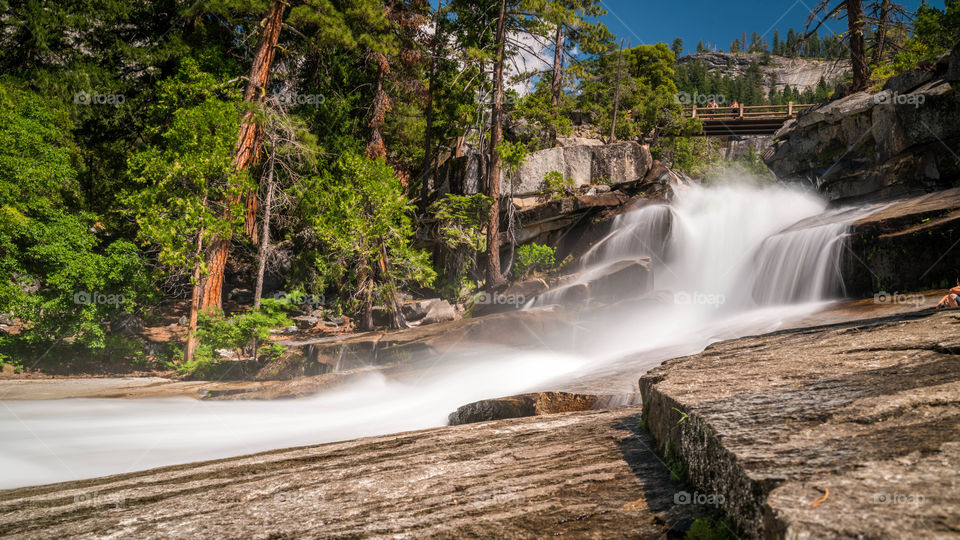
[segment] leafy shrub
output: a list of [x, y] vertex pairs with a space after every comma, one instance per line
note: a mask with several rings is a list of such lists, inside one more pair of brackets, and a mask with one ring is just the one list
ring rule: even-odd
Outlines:
[[561, 199], [565, 195], [572, 194], [574, 190], [575, 185], [572, 179], [566, 178], [559, 171], [550, 171], [544, 174], [543, 183], [541, 189], [541, 194], [544, 199], [553, 200]]
[[541, 273], [549, 271], [556, 267], [555, 252], [555, 248], [548, 246], [532, 243], [518, 247], [517, 260], [515, 264], [515, 271], [520, 278], [527, 277], [535, 273]]
[[438, 268], [441, 270], [444, 296], [455, 299], [462, 296], [461, 292], [468, 292], [476, 286], [471, 280], [481, 278], [477, 262], [477, 254], [486, 251], [486, 237], [483, 232], [492, 204], [492, 199], [484, 194], [466, 195], [447, 194], [432, 204], [430, 210], [436, 219], [434, 233], [441, 247], [437, 256]]
[[[198, 319], [197, 342], [193, 360], [189, 362], [182, 362], [182, 353], [175, 356], [174, 360], [166, 364], [182, 375], [191, 375], [195, 377], [202, 377], [213, 369], [215, 362], [220, 359], [217, 350], [224, 349], [234, 351], [238, 359], [248, 350], [260, 360], [268, 361], [280, 356], [286, 349], [282, 346], [271, 342], [261, 347], [261, 343], [268, 342], [271, 328], [291, 325], [293, 323], [284, 311], [290, 307], [282, 301], [273, 299], [263, 299], [260, 308], [229, 317], [218, 311], [212, 314], [201, 312]], [[260, 358], [260, 353], [266, 353], [267, 358]]]

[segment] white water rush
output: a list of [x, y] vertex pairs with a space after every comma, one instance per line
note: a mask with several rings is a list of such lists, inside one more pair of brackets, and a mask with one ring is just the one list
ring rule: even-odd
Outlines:
[[[0, 402], [0, 487], [5, 488], [79, 479], [299, 445], [314, 444], [444, 425], [448, 414], [468, 402], [536, 390], [575, 389], [611, 393], [632, 392], [640, 374], [667, 358], [699, 352], [714, 341], [775, 330], [791, 319], [817, 311], [830, 297], [841, 294], [838, 261], [848, 224], [868, 210], [826, 210], [824, 201], [810, 194], [789, 188], [730, 185], [683, 190], [672, 205], [653, 204], [617, 217], [610, 233], [584, 254], [582, 272], [567, 284], [587, 283], [605, 268], [622, 260], [650, 257], [655, 290], [639, 300], [583, 312], [574, 335], [564, 336], [563, 346], [546, 336], [521, 351], [473, 345], [454, 362], [444, 360], [397, 381], [376, 373], [356, 377], [352, 383], [308, 399], [281, 401], [201, 401], [189, 399], [86, 399]], [[564, 302], [563, 288], [533, 300], [529, 308]]]

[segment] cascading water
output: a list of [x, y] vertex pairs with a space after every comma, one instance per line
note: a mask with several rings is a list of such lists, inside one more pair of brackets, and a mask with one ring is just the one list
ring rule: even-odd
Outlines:
[[[836, 280], [837, 257], [847, 224], [861, 214], [848, 212], [824, 212], [825, 203], [810, 194], [779, 187], [729, 186], [687, 189], [672, 205], [653, 205], [616, 217], [613, 231], [583, 256], [583, 273], [571, 283], [585, 283], [617, 260], [651, 257], [655, 286], [662, 294], [585, 313], [574, 335], [555, 340], [542, 335], [526, 351], [471, 347], [458, 362], [430, 360], [413, 380], [388, 380], [376, 373], [357, 380], [355, 384], [308, 399], [282, 402], [199, 402], [192, 400], [73, 400], [0, 402], [0, 487], [11, 487], [109, 474], [301, 444], [317, 443], [443, 425], [447, 414], [466, 402], [534, 390], [572, 390], [604, 393], [631, 392], [640, 373], [665, 359], [698, 352], [714, 341], [776, 329], [792, 317], [806, 315], [820, 308]], [[551, 292], [536, 301], [540, 305], [562, 301], [563, 292]]]

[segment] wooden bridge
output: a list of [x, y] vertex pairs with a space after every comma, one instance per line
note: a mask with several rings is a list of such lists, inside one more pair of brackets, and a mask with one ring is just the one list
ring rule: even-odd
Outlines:
[[740, 106], [728, 107], [699, 107], [695, 106], [683, 109], [685, 117], [702, 119], [704, 136], [755, 135], [771, 135], [777, 131], [787, 119], [794, 117], [800, 112], [814, 106], [813, 104], [796, 104], [790, 102], [784, 105]]

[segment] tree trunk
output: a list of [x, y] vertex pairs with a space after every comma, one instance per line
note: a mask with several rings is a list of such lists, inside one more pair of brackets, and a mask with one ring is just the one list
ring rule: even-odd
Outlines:
[[886, 37], [889, 21], [888, 22], [891, 8], [891, 4], [890, 0], [882, 0], [880, 8], [880, 14], [874, 48], [873, 63], [878, 64], [882, 61]]
[[434, 24], [435, 32], [433, 38], [429, 76], [428, 86], [425, 107], [426, 112], [424, 140], [424, 157], [423, 161], [420, 191], [420, 210], [423, 215], [427, 212], [430, 189], [430, 175], [432, 168], [432, 154], [433, 150], [432, 131], [434, 118], [433, 101], [436, 73], [436, 67], [437, 59], [440, 53], [440, 46], [442, 39], [440, 32], [440, 12], [442, 5], [437, 8], [434, 18]]
[[[269, 73], [282, 24], [283, 14], [287, 4], [282, 1], [275, 1], [267, 17], [252, 64], [243, 100], [252, 103], [257, 103], [263, 100], [269, 78]], [[202, 301], [202, 309], [222, 308], [223, 278], [230, 248], [231, 234], [226, 233], [212, 238], [208, 255], [209, 273], [205, 282]], [[236, 171], [247, 170], [255, 160], [259, 150], [260, 128], [252, 111], [246, 111], [241, 119], [238, 139], [234, 152], [233, 164]], [[254, 239], [255, 233], [256, 193], [246, 196], [245, 204], [246, 208], [244, 230], [247, 235]], [[228, 206], [224, 217], [229, 221], [232, 209]], [[228, 202], [235, 204], [240, 202], [240, 198]]]
[[272, 207], [272, 201], [274, 193], [274, 180], [275, 158], [272, 152], [269, 160], [267, 176], [267, 191], [264, 210], [261, 238], [258, 257], [258, 269], [255, 289], [254, 294], [254, 309], [259, 309], [261, 302], [266, 262], [270, 247], [270, 226]]
[[491, 116], [490, 161], [488, 176], [489, 195], [493, 201], [491, 207], [487, 233], [487, 285], [493, 287], [501, 286], [505, 281], [500, 269], [499, 222], [500, 176], [500, 157], [497, 147], [500, 143], [502, 138], [503, 95], [505, 48], [506, 0], [501, 0], [496, 33], [496, 53], [494, 71], [494, 97]]
[[554, 46], [555, 46], [555, 53], [552, 71], [551, 92], [551, 97], [553, 124], [551, 125], [549, 135], [551, 144], [555, 146], [557, 138], [557, 126], [560, 100], [562, 89], [563, 38], [563, 27], [562, 23], [557, 23]]
[[861, 0], [845, 0], [848, 21], [851, 62], [853, 70], [853, 91], [858, 91], [866, 88], [869, 82], [869, 69], [867, 65], [863, 27], [864, 27], [864, 17]]
[[389, 72], [389, 66], [386, 57], [380, 53], [375, 53], [374, 58], [378, 64], [377, 77], [372, 107], [372, 117], [369, 126], [371, 130], [369, 141], [366, 148], [366, 156], [371, 159], [386, 158], [386, 150], [383, 135], [383, 129], [386, 113], [390, 108], [390, 100], [385, 91], [384, 86], [386, 76]]
[[617, 117], [619, 105], [622, 70], [622, 56], [624, 45], [624, 43], [622, 39], [620, 50], [618, 54], [618, 64], [614, 104], [609, 142], [614, 142], [616, 138], [615, 134]]
[[[184, 353], [184, 361], [189, 362], [193, 360], [196, 344], [196, 335], [202, 288], [201, 277], [201, 271], [202, 265], [201, 256], [203, 252], [202, 241], [204, 230], [202, 227], [198, 232], [197, 239], [197, 246], [194, 255], [195, 262], [192, 277], [192, 288], [187, 340]], [[203, 197], [202, 206], [206, 206], [207, 197]]]

